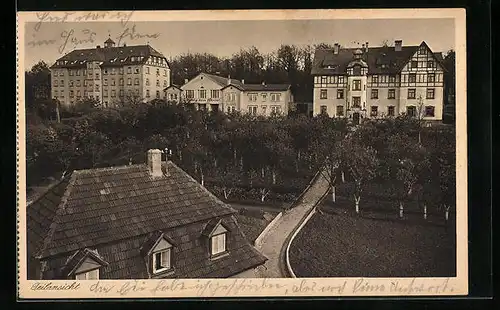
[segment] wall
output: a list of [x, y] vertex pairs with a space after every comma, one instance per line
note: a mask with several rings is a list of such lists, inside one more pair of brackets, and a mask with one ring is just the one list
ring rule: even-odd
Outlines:
[[[234, 107], [236, 111], [242, 111], [240, 101], [241, 103], [242, 92], [241, 90], [233, 86], [228, 86], [221, 91], [221, 96], [223, 105], [222, 106], [222, 110], [226, 112], [228, 107]], [[229, 101], [229, 94], [234, 94], [235, 96], [235, 101]]]
[[[257, 106], [257, 114], [260, 115], [267, 116], [271, 115], [273, 106], [275, 107], [279, 106], [283, 114], [287, 115], [288, 113], [289, 104], [293, 99], [290, 91], [265, 91], [259, 90], [257, 91], [245, 91], [241, 94], [240, 105], [240, 110], [244, 113], [248, 113], [249, 106]], [[280, 94], [280, 101], [271, 101], [271, 94]], [[250, 101], [250, 98], [249, 94], [257, 94], [257, 101]], [[263, 94], [265, 94], [266, 99], [264, 100]]]
[[[222, 109], [222, 102], [223, 104], [221, 88], [224, 87], [217, 83], [204, 74], [202, 73], [185, 84], [181, 88], [183, 91], [183, 96], [187, 99], [185, 100], [194, 104], [205, 104], [208, 111], [210, 108], [210, 104], [219, 104], [219, 109]], [[212, 98], [211, 90], [219, 90], [219, 98]], [[189, 99], [186, 97], [188, 90], [194, 90], [194, 98]], [[200, 98], [199, 90], [206, 90], [206, 98]]]

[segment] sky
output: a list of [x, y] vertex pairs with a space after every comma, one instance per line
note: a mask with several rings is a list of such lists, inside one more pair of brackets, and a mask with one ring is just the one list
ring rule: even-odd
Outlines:
[[74, 49], [91, 48], [102, 45], [109, 36], [116, 42], [129, 45], [149, 44], [168, 58], [188, 53], [201, 53], [208, 52], [220, 57], [229, 57], [240, 50], [253, 46], [257, 47], [261, 53], [267, 53], [277, 49], [282, 44], [293, 44], [298, 45], [328, 43], [337, 43], [347, 47], [354, 47], [368, 41], [370, 46], [380, 46], [385, 39], [391, 43], [398, 39], [403, 40], [403, 45], [417, 45], [425, 40], [433, 52], [444, 52], [455, 48], [454, 35], [454, 19], [358, 19], [354, 20], [276, 20], [254, 21], [176, 21], [130, 22], [125, 26], [120, 22], [66, 22], [62, 23], [46, 22], [42, 24], [26, 23], [25, 42], [25, 68], [28, 69], [41, 59], [51, 65], [55, 60]]

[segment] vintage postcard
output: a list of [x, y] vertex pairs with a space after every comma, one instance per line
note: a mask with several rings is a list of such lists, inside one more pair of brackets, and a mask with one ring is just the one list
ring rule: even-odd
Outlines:
[[382, 10], [316, 10], [21, 12], [17, 14], [18, 298], [25, 299], [217, 297], [356, 296], [427, 296], [468, 295], [467, 227], [466, 39], [465, 9], [386, 9]]

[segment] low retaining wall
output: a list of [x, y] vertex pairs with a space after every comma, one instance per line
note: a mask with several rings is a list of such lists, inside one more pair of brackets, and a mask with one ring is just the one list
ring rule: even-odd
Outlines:
[[254, 242], [254, 246], [258, 248], [261, 244], [263, 239], [267, 234], [276, 224], [283, 214], [283, 212], [279, 212], [275, 217], [264, 229], [255, 240]]

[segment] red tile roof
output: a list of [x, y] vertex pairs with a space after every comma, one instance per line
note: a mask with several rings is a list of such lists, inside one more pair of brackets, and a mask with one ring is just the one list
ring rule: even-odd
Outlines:
[[[123, 278], [148, 277], [144, 258], [141, 254], [141, 247], [156, 234], [161, 231], [175, 242], [174, 252], [176, 262], [180, 264], [174, 276], [193, 277], [215, 274], [227, 277], [230, 270], [242, 271], [263, 263], [267, 259], [254, 249], [245, 238], [233, 216], [237, 212], [218, 199], [172, 162], [163, 163], [164, 176], [157, 178], [152, 178], [145, 164], [98, 169], [75, 171], [27, 207], [28, 253], [32, 256], [47, 262], [48, 268], [45, 273], [46, 278], [62, 276], [60, 268], [66, 263], [59, 260], [73, 255], [75, 251], [86, 248], [97, 249], [102, 258], [110, 264], [100, 273], [103, 278]], [[208, 250], [202, 246], [203, 238], [201, 234], [207, 223], [210, 223], [221, 218], [231, 231], [229, 245], [231, 256], [212, 262], [208, 258]], [[239, 267], [228, 266], [234, 264]]]

